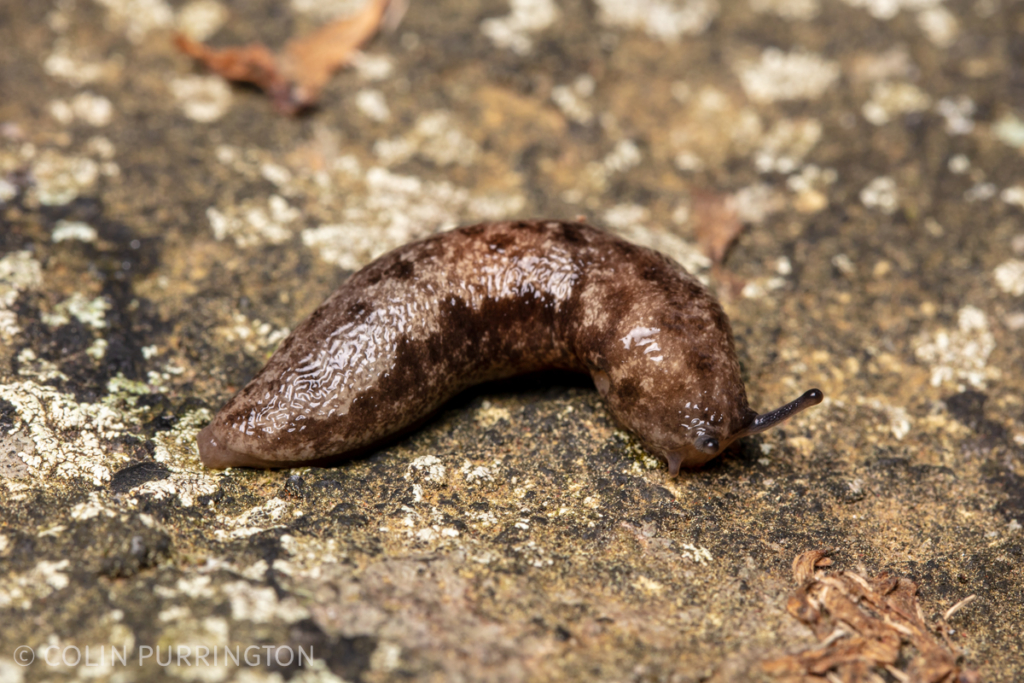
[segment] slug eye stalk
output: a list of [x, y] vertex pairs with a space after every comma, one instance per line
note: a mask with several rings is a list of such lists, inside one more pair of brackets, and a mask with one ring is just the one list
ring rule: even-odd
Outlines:
[[745, 428], [733, 435], [733, 440], [760, 433], [778, 425], [806, 409], [821, 403], [824, 397], [823, 392], [819, 389], [815, 388], [807, 391], [795, 400], [769, 412], [759, 415]]

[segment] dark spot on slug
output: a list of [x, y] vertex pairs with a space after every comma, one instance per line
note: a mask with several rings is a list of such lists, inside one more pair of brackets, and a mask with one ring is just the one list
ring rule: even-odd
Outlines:
[[699, 372], [704, 373], [710, 373], [714, 368], [713, 357], [706, 353], [697, 353], [697, 361], [694, 368]]
[[515, 243], [515, 237], [509, 234], [501, 234], [499, 235], [491, 236], [488, 240], [488, 244], [492, 249], [501, 251]]
[[671, 259], [578, 222], [519, 221], [482, 224], [439, 234], [388, 253], [349, 279], [287, 339], [261, 372], [221, 410], [199, 436], [200, 457], [207, 466], [285, 467], [303, 464], [323, 464], [370, 449], [416, 427], [456, 393], [475, 383], [546, 369], [590, 372], [613, 418], [669, 464], [670, 473], [707, 462], [736, 438], [768, 428], [823, 399], [815, 389], [788, 405], [756, 418], [748, 405], [726, 315], [703, 286]]
[[409, 279], [413, 276], [415, 268], [411, 262], [404, 260], [397, 260], [385, 269], [383, 276], [387, 278], [391, 278], [399, 280]]
[[563, 224], [562, 229], [563, 233], [562, 233], [565, 240], [572, 243], [583, 243], [586, 241], [580, 228], [577, 224]]
[[615, 392], [621, 400], [631, 402], [636, 401], [640, 394], [640, 386], [636, 378], [629, 377], [619, 381], [615, 385]]

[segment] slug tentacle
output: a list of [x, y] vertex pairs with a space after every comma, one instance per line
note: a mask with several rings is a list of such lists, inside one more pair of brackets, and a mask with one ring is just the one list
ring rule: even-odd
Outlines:
[[750, 425], [734, 435], [733, 440], [763, 432], [787, 420], [803, 410], [821, 403], [824, 397], [820, 389], [815, 388], [807, 391], [795, 400], [767, 413], [759, 415], [752, 421]]
[[667, 256], [632, 244], [581, 222], [520, 221], [474, 225], [442, 233], [389, 252], [352, 276], [289, 336], [258, 375], [223, 407], [198, 437], [200, 457], [207, 467], [284, 467], [326, 463], [374, 448], [421, 423], [451, 397], [475, 383], [554, 368], [590, 373], [612, 417], [667, 463], [672, 476], [710, 460], [741, 435], [761, 431], [822, 400], [818, 390], [760, 418], [749, 408], [726, 314], [700, 282]]

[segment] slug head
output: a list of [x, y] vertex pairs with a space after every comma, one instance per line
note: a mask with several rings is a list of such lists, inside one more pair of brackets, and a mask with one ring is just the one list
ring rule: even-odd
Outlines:
[[723, 435], [722, 425], [708, 421], [684, 432], [687, 438], [674, 447], [664, 448], [653, 447], [667, 462], [670, 476], [677, 477], [681, 467], [692, 468], [702, 465], [718, 455], [733, 442], [743, 437], [759, 433], [778, 425], [800, 412], [823, 401], [823, 392], [816, 388], [807, 391], [795, 400], [767, 413], [759, 415], [749, 410], [742, 426]]

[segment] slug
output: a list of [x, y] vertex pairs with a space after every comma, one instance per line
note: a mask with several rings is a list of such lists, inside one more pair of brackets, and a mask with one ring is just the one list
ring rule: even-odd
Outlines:
[[699, 467], [738, 439], [767, 429], [822, 401], [822, 391], [813, 388], [788, 405], [759, 416], [749, 408], [727, 316], [705, 287], [674, 260], [579, 222], [521, 221], [479, 224], [442, 233], [395, 249], [351, 276], [285, 340], [264, 368], [218, 412], [198, 436], [200, 457], [205, 466], [275, 468], [327, 463], [370, 450], [417, 426], [457, 393], [476, 383], [544, 369], [589, 372], [611, 416], [665, 462], [674, 478], [682, 467]]

